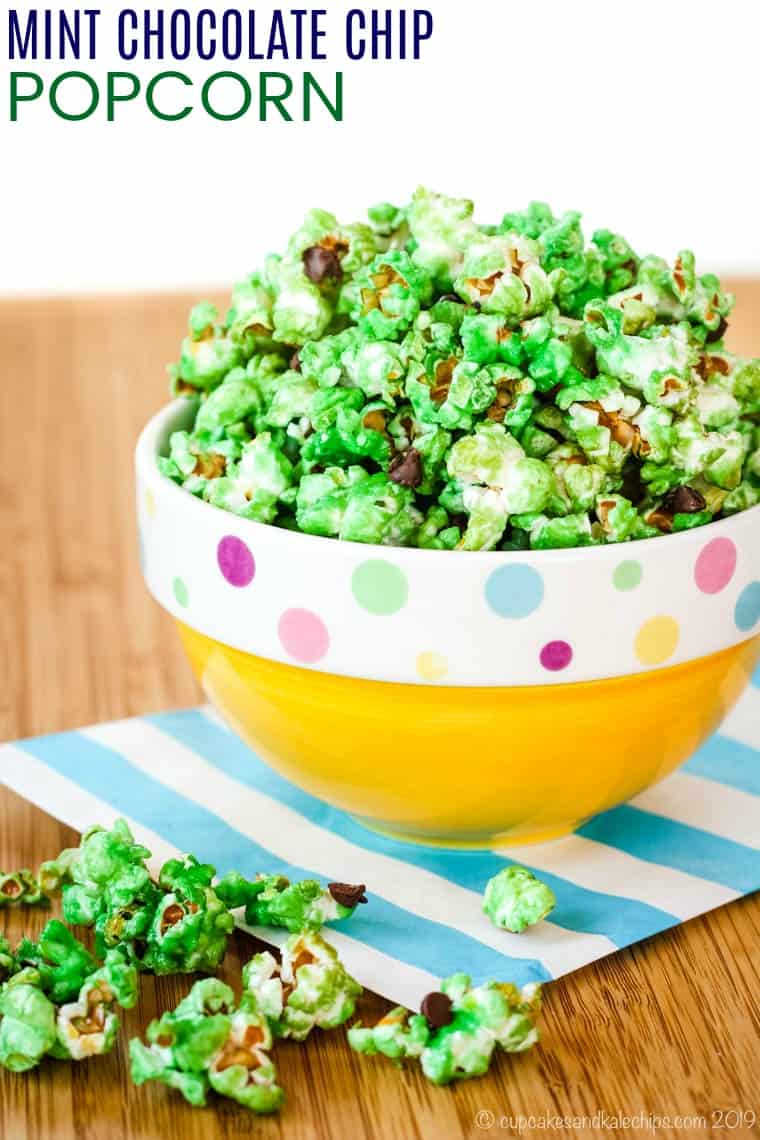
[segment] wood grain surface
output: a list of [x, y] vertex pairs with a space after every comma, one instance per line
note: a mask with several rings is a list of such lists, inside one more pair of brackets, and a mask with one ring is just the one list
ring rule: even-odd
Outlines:
[[[547, 987], [542, 1046], [522, 1057], [499, 1056], [487, 1077], [449, 1089], [432, 1088], [413, 1070], [399, 1073], [385, 1060], [353, 1056], [341, 1031], [317, 1035], [304, 1045], [282, 1044], [276, 1051], [288, 1102], [278, 1118], [256, 1119], [222, 1100], [196, 1111], [161, 1086], [131, 1087], [126, 1064], [125, 1040], [188, 990], [189, 980], [143, 978], [139, 1006], [125, 1016], [120, 1045], [109, 1057], [78, 1065], [50, 1061], [23, 1077], [0, 1072], [0, 1136], [5, 1140], [104, 1140], [110, 1137], [212, 1139], [239, 1136], [403, 1140], [515, 1135], [519, 1116], [539, 1118], [521, 1127], [526, 1136], [598, 1137], [653, 1134], [648, 1120], [614, 1126], [614, 1115], [667, 1117], [657, 1135], [751, 1135], [751, 1123], [713, 1114], [736, 1109], [760, 1113], [760, 898], [757, 894], [606, 959]], [[150, 599], [140, 581], [133, 511], [132, 450], [140, 427], [167, 397], [163, 365], [175, 355], [190, 299], [174, 296], [12, 301], [0, 303], [3, 376], [0, 386], [0, 741], [197, 702], [199, 694], [168, 619]], [[0, 868], [35, 865], [76, 840], [74, 833], [18, 797], [0, 789]], [[734, 283], [739, 299], [728, 343], [738, 351], [760, 353], [760, 282]], [[45, 913], [0, 910], [0, 930], [12, 938], [39, 931]], [[224, 972], [232, 980], [255, 943], [237, 935]], [[369, 1019], [381, 1014], [388, 1003], [367, 993], [359, 1011]]]

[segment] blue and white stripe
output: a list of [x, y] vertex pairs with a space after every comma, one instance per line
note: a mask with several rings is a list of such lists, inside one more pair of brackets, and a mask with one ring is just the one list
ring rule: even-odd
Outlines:
[[[542, 845], [491, 851], [457, 851], [406, 845], [367, 831], [349, 817], [301, 791], [265, 765], [207, 709], [156, 714], [0, 746], [0, 781], [76, 829], [124, 816], [154, 856], [154, 867], [178, 852], [192, 851], [224, 872], [234, 867], [246, 874], [278, 870], [290, 876], [367, 882], [372, 903], [330, 934], [350, 970], [368, 987], [411, 1006], [442, 977], [461, 968], [480, 980], [490, 976], [517, 982], [549, 980], [760, 887], [760, 673], [721, 729], [680, 772], [622, 806], [593, 819], [572, 836]], [[550, 883], [559, 900], [550, 920], [519, 936], [496, 930], [480, 912], [481, 893], [488, 878], [508, 862], [518, 860]], [[277, 942], [277, 932], [258, 930], [262, 938]]]

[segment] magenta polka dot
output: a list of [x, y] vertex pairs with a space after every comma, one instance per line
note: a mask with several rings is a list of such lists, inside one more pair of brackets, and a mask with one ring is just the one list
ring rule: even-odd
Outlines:
[[542, 666], [549, 671], [560, 671], [566, 668], [571, 662], [573, 655], [572, 647], [566, 641], [560, 640], [548, 642], [543, 648], [540, 653], [540, 661]]
[[314, 664], [326, 655], [330, 641], [328, 630], [323, 621], [314, 613], [305, 609], [295, 608], [286, 610], [282, 615], [278, 624], [278, 632], [280, 641], [287, 654], [294, 659], [305, 664]]
[[255, 574], [255, 560], [248, 546], [240, 539], [232, 535], [227, 535], [220, 540], [217, 549], [217, 559], [220, 570], [223, 576], [230, 585], [237, 587], [244, 587], [250, 584]]
[[695, 582], [699, 590], [706, 594], [716, 594], [725, 588], [731, 580], [736, 569], [737, 551], [733, 541], [723, 536], [709, 541], [701, 551], [696, 561], [694, 573]]

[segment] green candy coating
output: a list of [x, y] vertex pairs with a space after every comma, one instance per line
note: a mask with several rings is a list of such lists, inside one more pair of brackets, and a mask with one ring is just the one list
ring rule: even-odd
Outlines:
[[545, 918], [556, 905], [555, 895], [549, 887], [525, 868], [516, 865], [505, 868], [490, 879], [485, 889], [483, 903], [483, 911], [496, 926], [514, 933], [519, 933]]
[[[689, 529], [756, 505], [760, 492], [756, 423], [760, 410], [760, 361], [738, 359], [722, 343], [733, 301], [713, 274], [699, 274], [691, 251], [680, 251], [670, 262], [653, 254], [640, 258], [621, 234], [598, 228], [587, 242], [576, 210], [555, 215], [543, 201], [504, 214], [496, 226], [476, 223], [473, 202], [419, 188], [406, 206], [383, 203], [369, 210], [367, 222], [344, 224], [326, 210], [311, 210], [284, 249], [235, 286], [225, 320], [208, 301], [193, 308], [179, 363], [171, 368], [173, 391], [193, 400], [192, 428], [174, 433], [158, 465], [163, 475], [218, 508], [282, 528], [355, 542], [453, 550], [546, 549], [623, 542]], [[464, 452], [495, 425], [522, 451], [497, 485], [455, 473]], [[666, 495], [678, 488], [695, 509], [671, 512]]]

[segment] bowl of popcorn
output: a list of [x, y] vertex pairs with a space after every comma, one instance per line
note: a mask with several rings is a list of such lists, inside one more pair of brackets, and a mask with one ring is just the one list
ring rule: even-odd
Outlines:
[[416, 841], [477, 846], [552, 838], [636, 794], [683, 762], [711, 733], [745, 687], [760, 652], [760, 361], [739, 359], [724, 346], [732, 302], [714, 275], [697, 273], [692, 253], [640, 257], [619, 234], [599, 229], [586, 241], [577, 212], [556, 216], [540, 202], [491, 224], [477, 223], [472, 202], [419, 189], [406, 207], [375, 206], [365, 222], [344, 225], [328, 212], [312, 210], [284, 250], [234, 288], [226, 317], [205, 301], [193, 308], [179, 363], [171, 368], [174, 399], [147, 424], [137, 447], [138, 515], [146, 583], [154, 596], [175, 618], [190, 661], [209, 699], [237, 732], [284, 777], [383, 832]]

